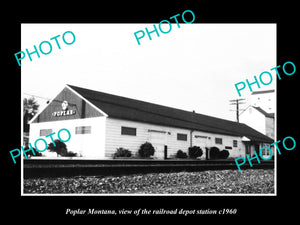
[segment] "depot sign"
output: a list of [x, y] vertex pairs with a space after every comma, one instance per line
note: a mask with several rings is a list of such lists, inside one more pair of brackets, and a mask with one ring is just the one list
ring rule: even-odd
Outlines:
[[63, 116], [67, 116], [76, 114], [76, 110], [68, 110], [64, 111], [57, 111], [52, 113], [52, 116], [57, 116], [55, 117]]
[[52, 113], [52, 116], [57, 116], [55, 117], [64, 116], [68, 116], [76, 114], [76, 110], [68, 110], [68, 103], [65, 99], [65, 101], [63, 101], [62, 106], [62, 111], [56, 111]]

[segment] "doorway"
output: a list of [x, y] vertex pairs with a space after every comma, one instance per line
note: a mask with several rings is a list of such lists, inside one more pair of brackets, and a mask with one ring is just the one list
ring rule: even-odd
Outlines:
[[150, 134], [150, 139], [149, 137], [150, 142], [153, 146], [155, 150], [154, 157], [158, 159], [164, 159], [166, 157], [165, 154], [165, 150], [166, 140], [167, 134], [164, 132], [159, 132], [151, 131]]
[[245, 158], [247, 154], [248, 155], [251, 157], [251, 144], [248, 142], [244, 142], [245, 146]]

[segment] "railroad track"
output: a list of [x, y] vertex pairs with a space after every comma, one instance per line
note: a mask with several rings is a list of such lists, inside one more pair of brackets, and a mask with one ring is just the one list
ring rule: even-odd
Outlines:
[[[82, 176], [103, 176], [129, 174], [156, 173], [157, 172], [197, 171], [214, 170], [237, 169], [237, 167], [234, 160], [170, 160], [172, 159], [162, 160], [126, 159], [96, 160], [74, 159], [24, 159], [24, 163], [23, 167], [24, 171], [24, 178], [59, 177]], [[274, 168], [274, 160], [269, 160], [259, 163], [253, 163], [253, 168], [248, 164], [243, 165], [240, 169], [270, 169]]]

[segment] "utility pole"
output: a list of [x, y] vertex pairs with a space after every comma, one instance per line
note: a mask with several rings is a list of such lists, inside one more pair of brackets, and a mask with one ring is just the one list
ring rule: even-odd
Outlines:
[[245, 102], [241, 102], [246, 99], [234, 99], [229, 101], [232, 102], [230, 105], [236, 105], [236, 110], [230, 110], [232, 111], [236, 111], [236, 117], [238, 123], [239, 121], [239, 111], [242, 109], [239, 109], [239, 104], [245, 104]]

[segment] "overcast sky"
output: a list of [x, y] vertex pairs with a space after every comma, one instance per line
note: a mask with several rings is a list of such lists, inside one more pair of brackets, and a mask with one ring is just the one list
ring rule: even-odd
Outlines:
[[[247, 79], [254, 82], [253, 75], [257, 76], [264, 71], [269, 71], [275, 75], [270, 69], [276, 66], [276, 24], [186, 24], [182, 22], [179, 29], [176, 24], [172, 24], [172, 30], [167, 34], [160, 33], [160, 38], [155, 33], [151, 33], [152, 41], [146, 36], [140, 40], [141, 45], [137, 44], [134, 34], [137, 30], [153, 29], [153, 24], [21, 24], [21, 50], [28, 48], [29, 52], [34, 50], [33, 45], [39, 46], [42, 41], [48, 41], [52, 42], [52, 52], [47, 55], [40, 54], [40, 59], [35, 53], [31, 56], [33, 61], [29, 60], [28, 55], [22, 62], [21, 70], [22, 82], [22, 93], [27, 93], [22, 97], [30, 97], [26, 94], [52, 99], [67, 84], [73, 85], [168, 106], [182, 109], [226, 119], [235, 120], [235, 112], [229, 110], [235, 107], [229, 105], [229, 100], [239, 98], [234, 84]], [[62, 49], [58, 49], [55, 40], [50, 41], [53, 36], [61, 35], [67, 31], [72, 31], [76, 37], [76, 41], [71, 45], [66, 45], [59, 36], [58, 40]], [[273, 79], [273, 83], [267, 86], [263, 86], [259, 89], [253, 85], [254, 91], [274, 89], [276, 79]], [[249, 96], [250, 91], [245, 89], [242, 93], [242, 98]], [[42, 107], [46, 100], [36, 97]], [[45, 52], [48, 46], [43, 45]]]

